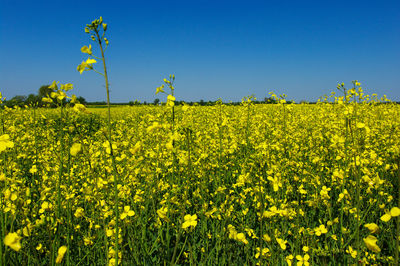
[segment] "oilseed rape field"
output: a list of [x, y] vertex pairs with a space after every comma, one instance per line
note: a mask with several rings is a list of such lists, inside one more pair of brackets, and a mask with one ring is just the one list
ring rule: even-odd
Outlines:
[[9, 108], [4, 106], [0, 109], [0, 229], [1, 236], [0, 265], [302, 265], [395, 265], [399, 263], [400, 207], [400, 107], [385, 98], [365, 94], [357, 80], [349, 90], [342, 84], [337, 85], [340, 95], [333, 93], [314, 104], [287, 103], [284, 96], [271, 95], [277, 104], [255, 104], [252, 97], [244, 98], [240, 105], [234, 106], [219, 102], [213, 106], [176, 105], [175, 76], [171, 75], [155, 92], [165, 94], [166, 102], [160, 105], [110, 107], [106, 62], [102, 45], [108, 45], [108, 39], [104, 36], [107, 26], [101, 18], [87, 25], [85, 31], [99, 45], [102, 57], [94, 57], [91, 45], [82, 47], [81, 51], [90, 57], [76, 68], [80, 73], [94, 70], [94, 64], [100, 62], [103, 66], [108, 108], [88, 108], [69, 95], [73, 88], [72, 84], [52, 83], [52, 92], [41, 101], [58, 107], [48, 108], [33, 106]]
[[[0, 139], [1, 157], [1, 230], [5, 245], [1, 246], [2, 264], [49, 264], [59, 262], [72, 265], [116, 264], [116, 242], [121, 264], [216, 264], [220, 265], [285, 264], [293, 265], [352, 264], [357, 263], [386, 264], [394, 262], [395, 249], [398, 245], [399, 140], [400, 108], [393, 104], [353, 103], [286, 104], [282, 102], [276, 105], [253, 105], [249, 100], [239, 106], [175, 106], [174, 121], [171, 115], [172, 107], [160, 106], [118, 107], [112, 109], [113, 151], [115, 158], [115, 173], [106, 135], [106, 111], [102, 109], [4, 109], [1, 114], [2, 134]], [[115, 174], [119, 179], [115, 196]]]

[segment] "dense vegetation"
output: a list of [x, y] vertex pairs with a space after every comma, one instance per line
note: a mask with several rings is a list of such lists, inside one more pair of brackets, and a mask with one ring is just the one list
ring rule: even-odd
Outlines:
[[[328, 263], [354, 263], [358, 260], [377, 264], [393, 262], [396, 244], [395, 220], [390, 217], [398, 215], [399, 185], [399, 106], [390, 104], [378, 105], [371, 103], [328, 103], [293, 105], [282, 102], [276, 105], [253, 105], [249, 100], [238, 106], [191, 107], [187, 106], [123, 107], [112, 108], [113, 149], [117, 174], [119, 178], [117, 203], [114, 196], [114, 177], [106, 133], [106, 113], [104, 109], [63, 108], [53, 109], [7, 109], [2, 110], [1, 161], [1, 234], [15, 233], [15, 244], [1, 250], [2, 261], [14, 264], [48, 264], [55, 261], [60, 246], [65, 246], [67, 251], [63, 261], [71, 265], [114, 262], [116, 236], [119, 242], [119, 259], [126, 264], [202, 263], [207, 264], [265, 264], [306, 261], [320, 265]], [[116, 218], [119, 220], [119, 234], [115, 229]], [[119, 216], [115, 217], [116, 204], [119, 208]]]

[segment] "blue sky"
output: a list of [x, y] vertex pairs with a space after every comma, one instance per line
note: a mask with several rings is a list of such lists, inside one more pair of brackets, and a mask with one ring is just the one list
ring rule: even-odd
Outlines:
[[91, 43], [89, 36], [84, 33], [84, 26], [101, 15], [109, 27], [107, 33], [110, 45], [106, 53], [111, 89], [111, 102], [125, 102], [136, 100], [151, 102], [157, 97], [164, 101], [164, 96], [155, 95], [155, 90], [169, 74], [176, 74], [176, 95], [178, 100], [214, 100], [221, 98], [225, 101], [235, 101], [252, 94], [262, 100], [270, 91], [287, 94], [289, 99], [312, 101], [335, 90], [337, 82], [344, 82], [350, 87], [352, 80], [359, 80], [367, 93], [386, 94], [389, 99], [400, 101], [400, 1], [189, 1], [28, 1], [0, 0], [0, 92], [9, 99], [16, 95], [35, 93], [41, 85], [50, 84], [53, 80], [74, 84], [74, 93], [91, 101], [102, 101], [106, 99], [103, 77], [93, 72], [84, 72], [81, 76], [75, 67], [88, 57], [80, 52], [80, 48]]

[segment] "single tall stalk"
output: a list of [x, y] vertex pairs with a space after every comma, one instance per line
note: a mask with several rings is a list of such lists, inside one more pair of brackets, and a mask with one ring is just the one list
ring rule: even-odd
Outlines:
[[64, 112], [62, 103], [61, 102], [60, 111], [60, 117], [61, 121], [60, 126], [60, 158], [59, 175], [57, 185], [57, 218], [60, 219], [61, 217], [61, 187], [62, 177], [64, 173], [63, 169], [64, 151]]
[[106, 64], [105, 59], [104, 51], [102, 43], [102, 39], [100, 38], [98, 30], [95, 30], [96, 35], [97, 39], [101, 52], [104, 71], [104, 76], [106, 89], [107, 101], [107, 107], [108, 111], [107, 116], [107, 131], [108, 135], [107, 137], [109, 142], [111, 159], [112, 159], [113, 168], [114, 182], [114, 197], [115, 227], [116, 234], [115, 243], [115, 256], [116, 264], [118, 264], [118, 259], [119, 245], [118, 241], [119, 235], [119, 207], [118, 200], [119, 202], [118, 193], [118, 186], [119, 182], [118, 173], [116, 166], [115, 157], [113, 152], [112, 143], [111, 115], [110, 107], [110, 103], [109, 84]]
[[[110, 101], [109, 84], [104, 52], [103, 41], [108, 47], [108, 41], [105, 37], [105, 33], [107, 29], [107, 24], [103, 22], [102, 16], [100, 19], [93, 20], [91, 24], [87, 24], [85, 28], [85, 32], [91, 34], [91, 38], [93, 41], [97, 41], [101, 52], [101, 58], [97, 58], [97, 57], [93, 55], [91, 45], [82, 47], [81, 51], [99, 60], [102, 60], [103, 64], [104, 73], [99, 72], [94, 69], [93, 65], [97, 61], [89, 57], [85, 63], [85, 61], [80, 64], [77, 69], [81, 73], [87, 70], [92, 70], [104, 77], [105, 81], [107, 101], [107, 130], [106, 137], [109, 143], [110, 155], [111, 156], [114, 181], [114, 201], [115, 229], [115, 261], [118, 265], [119, 247], [118, 239], [119, 237], [119, 208], [118, 187], [119, 181], [115, 158], [112, 145], [111, 113], [110, 106]], [[103, 30], [101, 36], [100, 34], [101, 28]]]

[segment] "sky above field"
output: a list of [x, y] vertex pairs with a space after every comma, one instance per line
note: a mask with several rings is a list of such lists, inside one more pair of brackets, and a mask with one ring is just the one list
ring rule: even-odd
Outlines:
[[[350, 87], [352, 80], [359, 80], [367, 93], [386, 94], [390, 100], [400, 101], [400, 1], [216, 1], [56, 1], [28, 1], [0, 0], [0, 92], [9, 99], [16, 95], [26, 95], [37, 92], [41, 85], [50, 84], [53, 80], [74, 84], [73, 93], [90, 101], [102, 101], [106, 99], [104, 81], [101, 76], [92, 71], [79, 74], [75, 67], [88, 57], [80, 52], [80, 47], [91, 44], [90, 36], [84, 33], [84, 26], [101, 15], [108, 26], [107, 34], [110, 44], [106, 52], [112, 102], [126, 102], [135, 100], [151, 102], [156, 98], [166, 101], [164, 95], [155, 95], [155, 90], [169, 74], [176, 74], [176, 100], [194, 101], [222, 99], [226, 101], [239, 101], [242, 97], [254, 94], [260, 101], [271, 91], [288, 94], [288, 99], [313, 101], [324, 95], [336, 90], [337, 82], [343, 82]], [[98, 50], [94, 49], [95, 54], [99, 55]], [[98, 71], [101, 65], [97, 64]]]

